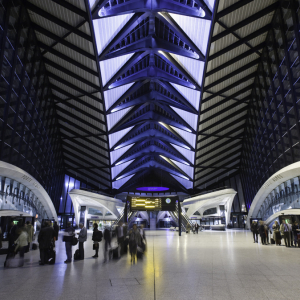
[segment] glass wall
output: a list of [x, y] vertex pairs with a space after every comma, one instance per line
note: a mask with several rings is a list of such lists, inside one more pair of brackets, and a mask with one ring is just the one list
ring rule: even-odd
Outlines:
[[[262, 49], [261, 60], [258, 69], [258, 75], [255, 79], [249, 110], [243, 147], [241, 167], [241, 177], [246, 205], [250, 207], [256, 193], [268, 178], [284, 167], [300, 160], [300, 125], [299, 121], [300, 109], [300, 62], [299, 57], [300, 53], [299, 24], [299, 1], [280, 1], [281, 6], [275, 12], [272, 23], [272, 28], [268, 33], [266, 39], [266, 46]], [[267, 206], [262, 211], [263, 216], [269, 215], [268, 209], [277, 209], [275, 205]], [[289, 192], [285, 191], [284, 197], [295, 191], [291, 188]], [[280, 198], [280, 208], [285, 199], [289, 202], [288, 198]]]
[[257, 217], [263, 220], [267, 219], [275, 213], [279, 211], [290, 209], [296, 209], [294, 208], [300, 209], [300, 205], [299, 200], [300, 197], [299, 180], [300, 177], [296, 177], [283, 183], [274, 189], [265, 199], [259, 210]]
[[55, 110], [55, 103], [51, 96], [51, 91], [48, 78], [45, 74], [46, 70], [41, 52], [38, 46], [36, 37], [27, 11], [24, 5], [25, 1], [15, 0], [13, 1], [0, 1], [0, 122], [0, 160], [7, 162], [21, 168], [33, 176], [46, 190], [53, 202], [57, 211], [59, 207], [59, 201], [64, 175], [63, 161]]

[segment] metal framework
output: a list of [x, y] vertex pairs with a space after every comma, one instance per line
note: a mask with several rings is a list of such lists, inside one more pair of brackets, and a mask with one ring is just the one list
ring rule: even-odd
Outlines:
[[194, 0], [152, 0], [148, 1], [124, 0], [97, 0], [91, 8], [88, 0], [66, 1], [13, 0], [1, 2], [0, 55], [1, 83], [0, 98], [1, 120], [0, 159], [25, 169], [41, 182], [50, 195], [58, 210], [60, 190], [65, 174], [91, 188], [114, 194], [125, 191], [133, 191], [141, 184], [167, 185], [174, 191], [189, 193], [224, 185], [243, 186], [234, 205], [234, 210], [241, 211], [244, 204], [248, 207], [261, 184], [272, 174], [285, 165], [299, 160], [299, 140], [300, 136], [298, 76], [300, 47], [299, 32], [299, 1], [253, 0], [214, 1]]

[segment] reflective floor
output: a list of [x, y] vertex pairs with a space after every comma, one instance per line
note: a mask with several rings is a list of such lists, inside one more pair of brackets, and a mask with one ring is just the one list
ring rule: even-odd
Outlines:
[[153, 299], [162, 300], [207, 299], [299, 299], [300, 291], [300, 248], [277, 247], [273, 245], [263, 246], [259, 244], [254, 244], [250, 232], [229, 230], [225, 232], [201, 232], [197, 235], [189, 234], [178, 237], [178, 233], [166, 231], [147, 231], [148, 251], [143, 260], [131, 265], [129, 256], [124, 256], [120, 259], [103, 264], [103, 254], [97, 259], [90, 258], [94, 253], [92, 249], [91, 235], [89, 232], [89, 239], [85, 244], [85, 260], [66, 265], [63, 263], [66, 257], [63, 244], [60, 237], [57, 247], [57, 260], [55, 265], [38, 266], [39, 251], [32, 251], [26, 254], [26, 259], [24, 267], [16, 269], [3, 269], [4, 255], [0, 256], [0, 299], [70, 299], [133, 300]]

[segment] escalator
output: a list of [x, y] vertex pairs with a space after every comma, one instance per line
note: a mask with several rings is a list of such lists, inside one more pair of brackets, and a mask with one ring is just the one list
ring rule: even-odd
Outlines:
[[[192, 223], [186, 214], [184, 210], [181, 210], [181, 229], [182, 231], [186, 231], [187, 227], [188, 223], [192, 229]], [[178, 228], [179, 226], [178, 208], [178, 204], [176, 204], [176, 210], [174, 211], [169, 211], [169, 213], [177, 225]]]

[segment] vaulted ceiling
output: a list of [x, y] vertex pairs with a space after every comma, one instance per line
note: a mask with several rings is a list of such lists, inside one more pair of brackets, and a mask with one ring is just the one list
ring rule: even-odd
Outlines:
[[254, 79], [267, 32], [277, 3], [271, 0], [152, 0], [146, 1], [126, 0], [54, 0], [50, 1], [26, 0], [25, 4], [31, 18], [43, 56], [51, 87], [60, 129], [65, 168], [67, 173], [97, 188], [105, 190], [131, 191], [142, 185], [165, 185], [176, 191], [186, 192], [194, 188], [205, 188], [217, 180], [238, 172], [248, 106]]

